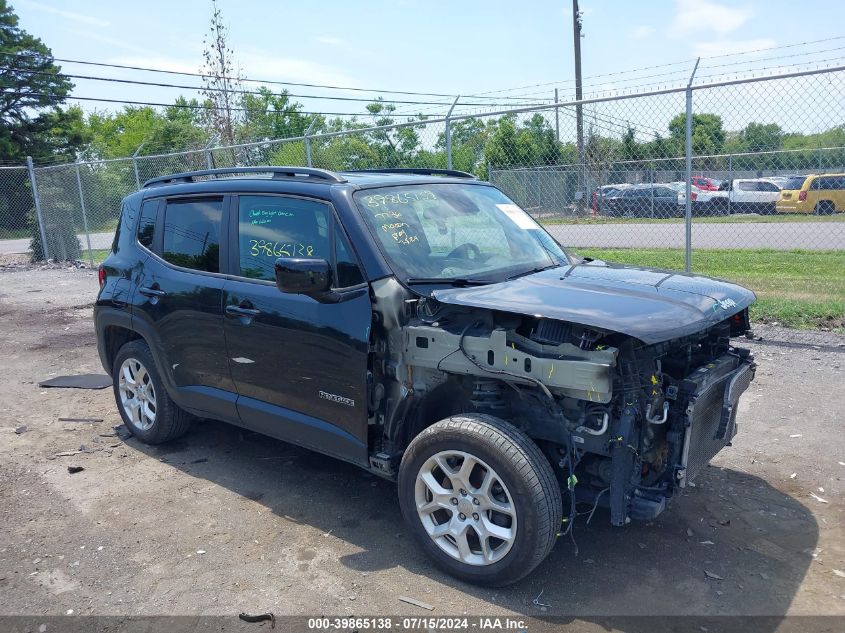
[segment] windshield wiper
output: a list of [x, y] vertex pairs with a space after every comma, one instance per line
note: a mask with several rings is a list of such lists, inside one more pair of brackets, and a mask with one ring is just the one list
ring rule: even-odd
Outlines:
[[407, 279], [407, 284], [422, 284], [429, 285], [438, 284], [464, 286], [487, 285], [495, 282], [491, 280], [476, 279], [470, 278], [428, 278], [412, 277]]
[[515, 274], [511, 276], [507, 277], [507, 280], [513, 280], [522, 277], [548, 270], [555, 268], [561, 267], [561, 264], [551, 264], [551, 265], [540, 267], [536, 267], [530, 270], [525, 271]]

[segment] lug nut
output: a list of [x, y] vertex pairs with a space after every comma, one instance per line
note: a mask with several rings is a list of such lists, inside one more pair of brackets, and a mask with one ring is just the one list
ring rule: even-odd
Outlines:
[[466, 516], [462, 513], [459, 513], [459, 517], [461, 521], [466, 520]]
[[472, 518], [477, 521], [479, 520], [479, 515], [477, 513], [473, 513]]
[[466, 496], [467, 495], [467, 491], [463, 489], [460, 489], [460, 493], [462, 496]]
[[480, 505], [480, 503], [478, 499], [477, 498], [473, 498], [473, 504], [477, 506], [478, 505]]
[[458, 504], [458, 502], [457, 498], [451, 498], [450, 500], [453, 506]]

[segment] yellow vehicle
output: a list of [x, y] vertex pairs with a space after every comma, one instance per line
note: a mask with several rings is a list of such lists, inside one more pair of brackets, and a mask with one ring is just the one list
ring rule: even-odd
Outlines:
[[822, 215], [845, 211], [845, 174], [825, 174], [821, 175], [809, 175], [800, 184], [800, 177], [790, 179], [790, 182], [785, 184], [776, 203], [776, 210], [780, 213], [813, 213]]

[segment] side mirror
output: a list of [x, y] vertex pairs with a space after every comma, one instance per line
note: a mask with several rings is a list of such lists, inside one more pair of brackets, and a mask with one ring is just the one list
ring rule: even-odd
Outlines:
[[292, 294], [302, 294], [313, 297], [320, 295], [329, 291], [331, 286], [331, 268], [329, 262], [324, 259], [290, 258], [284, 257], [276, 260], [275, 265], [275, 276], [277, 288], [282, 292]]

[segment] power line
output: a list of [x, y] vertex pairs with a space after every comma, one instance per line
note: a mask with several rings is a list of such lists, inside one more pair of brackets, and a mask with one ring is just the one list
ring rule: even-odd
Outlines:
[[[119, 99], [73, 96], [61, 97], [47, 93], [19, 92], [3, 91], [0, 94], [21, 97], [46, 97], [57, 101], [74, 100], [113, 103], [132, 105], [137, 105], [155, 107], [171, 107], [183, 109], [202, 110], [211, 110], [216, 109], [212, 106], [186, 103], [169, 103], [153, 102]], [[311, 112], [298, 110], [289, 114], [309, 115], [318, 116], [361, 116], [361, 113], [338, 112]], [[233, 107], [228, 109], [237, 112], [245, 112], [250, 110], [246, 108]], [[281, 112], [278, 114], [285, 114]]]
[[[163, 83], [107, 77], [61, 73], [57, 74], [44, 71], [21, 69], [9, 66], [0, 66], [0, 71], [12, 71], [34, 75], [58, 77], [116, 83], [180, 89], [187, 90], [195, 90], [201, 92], [229, 92], [227, 93], [262, 96], [263, 92], [254, 90], [230, 89]], [[297, 94], [286, 93], [286, 96], [294, 98], [317, 99], [368, 103], [381, 102], [389, 104], [436, 105], [442, 105], [442, 102], [432, 101], [397, 100], [378, 100], [370, 98]], [[505, 107], [516, 104], [476, 103], [466, 103], [470, 106], [490, 106]], [[518, 105], [539, 105], [530, 103], [521, 103]]]
[[[56, 62], [128, 70], [183, 76], [205, 78], [216, 78], [239, 82], [257, 83], [261, 84], [304, 87], [332, 90], [337, 90], [389, 94], [454, 98], [454, 94], [375, 89], [333, 85], [291, 82], [243, 77], [217, 77], [201, 73], [196, 73], [130, 65], [126, 65], [61, 58], [55, 58], [48, 56], [36, 54], [25, 54], [10, 52], [0, 52], [0, 55], [15, 57], [43, 58]], [[480, 95], [476, 98], [488, 98]], [[501, 97], [501, 99], [508, 99], [508, 97]]]

